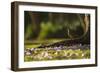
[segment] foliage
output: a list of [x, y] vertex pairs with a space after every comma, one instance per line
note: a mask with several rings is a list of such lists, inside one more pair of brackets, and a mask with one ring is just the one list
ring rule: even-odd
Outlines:
[[[89, 16], [88, 14], [86, 20], [85, 17], [87, 15], [85, 14], [66, 13], [60, 13], [44, 12], [33, 12], [25, 11], [25, 23], [24, 21], [25, 25], [25, 40], [37, 39], [41, 40], [51, 38], [63, 38], [70, 39], [68, 38], [73, 39], [83, 37], [83, 36], [87, 38], [86, 39], [85, 41], [89, 39], [90, 34], [89, 36], [88, 33], [89, 35]], [[88, 23], [87, 25], [86, 23], [87, 21]], [[84, 18], [85, 19], [85, 23], [84, 20]], [[88, 36], [86, 36], [87, 34]], [[84, 40], [84, 38], [82, 39]], [[88, 42], [90, 41], [86, 41]]]

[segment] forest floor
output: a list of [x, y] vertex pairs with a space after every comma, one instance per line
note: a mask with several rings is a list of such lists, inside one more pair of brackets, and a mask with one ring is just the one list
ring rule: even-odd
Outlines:
[[[25, 45], [24, 56], [24, 60], [25, 62], [36, 61], [41, 61], [56, 60], [65, 60], [80, 59], [89, 59], [90, 57], [90, 45], [89, 44], [85, 44], [83, 45], [79, 43], [80, 44], [70, 45], [71, 46], [65, 45], [55, 46], [40, 48], [36, 48], [38, 47], [45, 44], [47, 45], [49, 43], [50, 45], [51, 40], [47, 41], [44, 41], [46, 42], [42, 41], [40, 42], [40, 41], [33, 43], [28, 44], [30, 43], [26, 44]], [[56, 41], [58, 40], [54, 41], [53, 40], [53, 44], [55, 42], [62, 41], [60, 40]], [[39, 44], [39, 42], [42, 43], [43, 44]]]

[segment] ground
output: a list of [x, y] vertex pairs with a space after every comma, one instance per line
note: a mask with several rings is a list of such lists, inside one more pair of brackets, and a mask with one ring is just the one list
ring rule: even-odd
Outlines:
[[24, 56], [24, 60], [25, 62], [36, 61], [40, 61], [55, 60], [63, 60], [78, 59], [89, 59], [90, 57], [90, 45], [86, 44], [82, 45], [83, 44], [77, 44], [68, 46], [66, 45], [62, 46], [64, 45], [56, 46], [55, 46], [40, 48], [35, 48], [41, 45], [39, 44], [28, 44], [26, 45], [25, 46]]

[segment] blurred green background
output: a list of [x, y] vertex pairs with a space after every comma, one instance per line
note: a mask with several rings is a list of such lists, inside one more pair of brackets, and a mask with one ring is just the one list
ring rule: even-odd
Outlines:
[[[90, 28], [89, 21], [90, 14], [89, 16], [88, 14], [84, 14], [68, 13], [60, 13], [44, 12], [37, 12], [25, 11], [24, 13], [25, 23], [24, 21], [25, 25], [25, 40], [37, 40], [52, 39], [73, 39], [82, 37], [83, 35], [85, 36], [83, 40], [84, 42], [84, 40], [88, 42], [89, 42], [90, 38], [89, 39], [90, 35], [90, 31], [89, 26]], [[85, 20], [86, 16], [87, 15], [88, 20], [87, 18], [87, 20]]]

